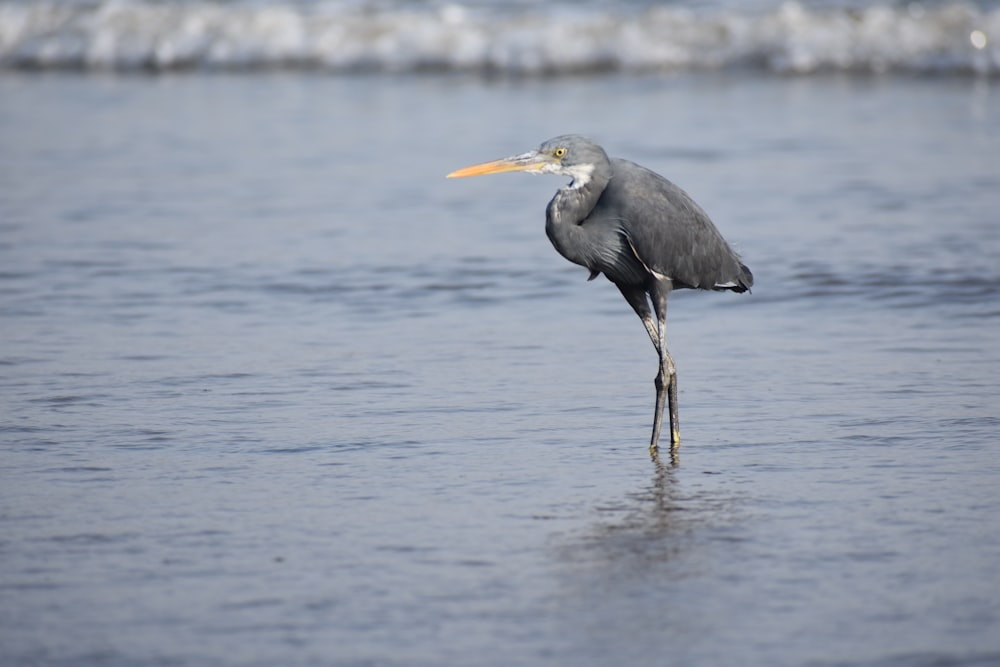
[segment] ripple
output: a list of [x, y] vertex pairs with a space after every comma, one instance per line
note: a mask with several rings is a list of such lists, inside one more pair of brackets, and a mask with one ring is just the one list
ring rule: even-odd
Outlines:
[[[984, 275], [978, 270], [943, 269], [935, 270], [911, 266], [868, 266], [839, 270], [828, 265], [817, 263], [801, 263], [795, 266], [790, 276], [780, 282], [794, 287], [770, 298], [778, 300], [792, 300], [847, 297], [858, 297], [866, 301], [881, 303], [893, 308], [908, 308], [937, 305], [943, 303], [983, 306], [978, 316], [988, 317], [1000, 307], [1000, 274]], [[762, 292], [759, 287], [755, 294]]]

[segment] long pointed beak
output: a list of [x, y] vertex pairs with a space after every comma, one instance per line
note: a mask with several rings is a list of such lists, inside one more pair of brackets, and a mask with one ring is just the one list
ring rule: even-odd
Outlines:
[[547, 165], [553, 163], [553, 159], [536, 151], [532, 151], [523, 154], [466, 167], [449, 173], [446, 178], [460, 178], [506, 172], [521, 171], [532, 173], [538, 173]]

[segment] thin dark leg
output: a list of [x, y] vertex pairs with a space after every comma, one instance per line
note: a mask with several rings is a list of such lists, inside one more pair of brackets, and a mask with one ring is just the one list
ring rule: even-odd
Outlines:
[[667, 404], [671, 434], [671, 450], [679, 448], [680, 442], [677, 385], [677, 380], [675, 367], [672, 358], [664, 345], [661, 346], [665, 361], [660, 371], [667, 375]]
[[670, 432], [670, 447], [672, 451], [680, 445], [676, 371], [672, 358], [665, 345], [665, 340], [661, 340], [661, 343], [657, 346], [660, 354], [660, 369], [655, 380], [656, 394], [656, 403], [653, 428], [650, 445], [651, 452], [655, 452], [658, 448], [658, 442], [662, 424], [662, 420], [665, 402], [668, 411]]
[[659, 363], [658, 373], [655, 379], [656, 399], [653, 424], [649, 447], [651, 455], [655, 458], [657, 454], [665, 404], [669, 406], [672, 452], [679, 444], [679, 434], [677, 414], [676, 375], [672, 359], [666, 349], [664, 325], [666, 296], [670, 288], [655, 290], [655, 293], [661, 295], [659, 299], [653, 299], [660, 325], [658, 326], [650, 310], [646, 292], [640, 288], [618, 285], [623, 295], [642, 321], [657, 352]]
[[656, 403], [654, 411], [654, 418], [651, 438], [649, 447], [651, 455], [655, 456], [658, 450], [658, 443], [661, 429], [665, 399], [668, 393], [664, 385], [664, 374], [662, 364], [660, 370], [657, 375], [654, 382], [656, 389]]
[[[665, 388], [667, 408], [669, 417], [671, 450], [678, 448], [680, 444], [677, 385], [676, 369], [672, 358], [667, 348], [665, 326], [667, 299], [671, 286], [665, 281], [656, 285], [651, 292], [651, 299], [658, 323], [657, 329], [658, 339], [656, 346], [660, 357], [660, 368], [657, 385], [658, 403], [658, 412], [662, 410], [662, 402], [660, 395]], [[654, 437], [659, 434], [654, 430]]]

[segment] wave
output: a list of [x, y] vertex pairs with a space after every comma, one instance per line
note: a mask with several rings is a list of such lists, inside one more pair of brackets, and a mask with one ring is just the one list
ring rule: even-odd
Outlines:
[[322, 4], [224, 2], [88, 1], [0, 2], [0, 67], [10, 69], [61, 69], [147, 71], [293, 68], [345, 72], [474, 72], [504, 75], [553, 75], [569, 73], [668, 71], [706, 69], [746, 68], [805, 74], [830, 71], [998, 75], [1000, 71], [1000, 9], [959, 3], [927, 5], [807, 8], [795, 2], [757, 11], [726, 9], [696, 11], [671, 5], [622, 5], [612, 8], [567, 3], [495, 5], [370, 4], [359, 0]]

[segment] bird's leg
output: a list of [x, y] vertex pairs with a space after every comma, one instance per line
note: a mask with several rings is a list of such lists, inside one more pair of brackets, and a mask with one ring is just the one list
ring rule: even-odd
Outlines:
[[[654, 382], [656, 389], [656, 401], [652, 431], [649, 448], [651, 456], [657, 458], [659, 436], [661, 430], [664, 405], [670, 393], [669, 388], [674, 385], [669, 380], [674, 376], [665, 370], [664, 354], [666, 350], [661, 333], [662, 327], [658, 327], [650, 310], [645, 289], [622, 285], [617, 285], [620, 291], [642, 321], [655, 348], [659, 359], [658, 373]], [[674, 408], [671, 420], [671, 430], [672, 434], [671, 449], [676, 447], [675, 441], [679, 443], [679, 435], [675, 437], [676, 429], [676, 399], [670, 401]], [[668, 353], [666, 357], [669, 361], [669, 370], [673, 372], [673, 363]]]
[[642, 318], [658, 355], [659, 363], [658, 372], [654, 382], [656, 390], [656, 400], [651, 438], [649, 447], [651, 455], [655, 457], [659, 447], [658, 443], [662, 424], [665, 398], [670, 410], [671, 440], [671, 450], [675, 449], [679, 442], [679, 433], [677, 429], [676, 404], [676, 391], [675, 372], [672, 359], [665, 345], [665, 338], [662, 326], [658, 329], [651, 316], [647, 316]]
[[652, 456], [656, 457], [659, 447], [658, 442], [661, 429], [665, 399], [666, 395], [664, 381], [664, 372], [662, 362], [659, 370], [654, 382], [656, 389], [656, 404], [654, 410], [654, 418], [649, 448]]
[[660, 357], [660, 367], [655, 381], [656, 393], [656, 403], [653, 428], [650, 445], [650, 452], [655, 455], [658, 448], [658, 440], [662, 425], [664, 406], [665, 402], [668, 411], [670, 431], [670, 448], [671, 452], [675, 451], [680, 445], [676, 373], [673, 360], [666, 346], [661, 323], [660, 343], [656, 346]]
[[646, 303], [645, 294], [641, 303], [646, 307], [642, 313], [639, 309], [634, 307], [639, 315], [654, 346], [659, 354], [660, 339], [656, 323], [651, 314]]
[[[657, 319], [657, 342], [656, 346], [660, 360], [660, 371], [657, 377], [657, 409], [658, 421], [662, 421], [663, 395], [665, 390], [669, 418], [671, 451], [680, 446], [676, 368], [666, 345], [666, 329], [665, 325], [667, 296], [670, 292], [668, 288], [664, 290], [652, 290], [651, 299]], [[658, 424], [654, 424], [654, 438], [658, 437]]]
[[[660, 372], [656, 379], [657, 393], [657, 423], [662, 421], [663, 404], [665, 395], [669, 417], [671, 450], [676, 449], [680, 443], [677, 388], [676, 370], [672, 358], [663, 340], [660, 346]], [[654, 425], [654, 438], [658, 435], [659, 423]]]

